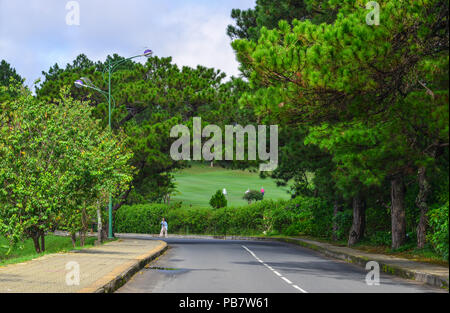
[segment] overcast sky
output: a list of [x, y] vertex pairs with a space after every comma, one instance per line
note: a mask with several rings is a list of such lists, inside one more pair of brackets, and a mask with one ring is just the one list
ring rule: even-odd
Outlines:
[[[199, 64], [220, 69], [230, 75], [238, 76], [238, 65], [233, 51], [230, 46], [230, 40], [226, 33], [226, 26], [232, 23], [231, 14], [232, 8], [248, 9], [255, 6], [255, 0], [80, 0], [76, 1], [56, 0], [0, 0], [0, 59], [4, 59], [12, 65], [22, 77], [26, 78], [26, 84], [30, 85], [55, 63], [63, 67], [81, 53], [85, 53], [93, 61], [104, 60], [108, 54], [118, 53], [123, 56], [133, 56], [141, 53], [148, 47], [159, 57], [172, 56], [175, 63], [194, 67]], [[67, 25], [77, 23], [76, 8], [67, 4], [75, 1], [79, 6], [79, 25]]]

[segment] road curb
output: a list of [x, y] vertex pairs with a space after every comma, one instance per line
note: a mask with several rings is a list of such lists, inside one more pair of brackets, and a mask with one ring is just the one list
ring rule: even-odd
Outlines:
[[279, 241], [294, 244], [310, 249], [330, 257], [345, 261], [345, 262], [357, 265], [365, 268], [367, 263], [371, 261], [377, 262], [380, 266], [380, 270], [385, 273], [407, 279], [418, 281], [434, 287], [449, 289], [448, 285], [449, 279], [448, 277], [431, 274], [409, 269], [407, 269], [387, 263], [385, 261], [378, 259], [369, 259], [365, 257], [352, 255], [347, 253], [334, 251], [308, 242], [302, 241], [301, 239], [283, 238], [271, 238]]
[[146, 253], [133, 259], [133, 260], [126, 263], [116, 268], [111, 272], [107, 275], [103, 277], [98, 280], [92, 285], [77, 292], [80, 293], [113, 293], [131, 279], [131, 277], [144, 267], [149, 263], [164, 253], [168, 248], [167, 242], [160, 241], [160, 243], [157, 247]]
[[209, 235], [211, 236], [205, 235], [170, 235], [169, 234], [167, 238], [163, 238], [158, 235], [150, 234], [124, 234], [116, 233], [115, 236], [122, 239], [134, 239], [151, 238], [163, 240], [164, 239], [194, 239], [217, 240], [248, 240], [246, 241], [253, 240], [271, 240], [271, 238], [257, 237], [240, 236], [230, 235], [224, 236], [226, 235]]

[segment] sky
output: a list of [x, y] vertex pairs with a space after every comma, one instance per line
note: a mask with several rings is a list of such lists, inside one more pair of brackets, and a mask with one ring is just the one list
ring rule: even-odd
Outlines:
[[107, 55], [117, 53], [125, 57], [138, 55], [148, 48], [152, 49], [158, 57], [172, 56], [174, 62], [180, 66], [186, 65], [194, 67], [198, 64], [222, 70], [229, 76], [239, 76], [238, 64], [226, 32], [227, 25], [232, 24], [231, 11], [234, 8], [246, 9], [254, 7], [256, 0], [80, 0], [76, 1], [56, 0], [0, 0], [0, 57], [12, 65], [20, 75], [26, 79], [26, 84], [31, 87], [34, 81], [42, 76], [42, 71], [46, 71], [57, 62], [63, 68], [83, 52], [93, 61], [104, 61]]

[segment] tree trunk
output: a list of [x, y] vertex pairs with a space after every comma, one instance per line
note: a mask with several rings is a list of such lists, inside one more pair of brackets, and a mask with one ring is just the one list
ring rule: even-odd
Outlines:
[[41, 248], [41, 252], [45, 252], [45, 232], [43, 231], [40, 232]]
[[349, 236], [348, 245], [351, 246], [359, 242], [363, 238], [365, 229], [365, 218], [366, 204], [364, 199], [359, 195], [358, 195], [353, 198], [353, 221]]
[[[102, 238], [102, 242], [107, 240], [109, 237], [109, 210], [110, 209], [106, 208], [105, 213], [108, 218], [107, 217], [104, 225], [103, 223], [101, 234]], [[114, 233], [112, 235], [114, 238]]]
[[392, 249], [398, 249], [405, 243], [406, 239], [406, 216], [404, 204], [405, 192], [405, 188], [402, 176], [398, 176], [391, 180], [391, 212], [392, 234]]
[[73, 247], [74, 248], [76, 248], [76, 233], [71, 233], [71, 235], [70, 235]]
[[97, 220], [98, 218], [97, 225], [97, 240], [96, 244], [98, 245], [102, 243], [103, 241], [102, 231], [103, 231], [102, 221], [101, 214], [101, 210], [98, 206], [97, 211]]
[[89, 218], [86, 211], [86, 202], [85, 200], [83, 204], [82, 217], [82, 227], [80, 231], [80, 243], [81, 247], [84, 247], [85, 244], [86, 234], [88, 230], [89, 224]]
[[32, 235], [32, 238], [34, 245], [36, 253], [41, 253], [41, 250], [39, 241], [39, 237], [40, 237], [38, 232], [37, 232]]
[[85, 236], [86, 236], [84, 232], [85, 231], [79, 231], [80, 241], [80, 246], [83, 247], [84, 247], [85, 243]]
[[333, 241], [337, 241], [338, 240], [338, 236], [339, 226], [336, 220], [338, 214], [341, 210], [338, 199], [334, 201], [333, 224], [333, 230], [332, 239]]
[[427, 200], [430, 190], [430, 185], [427, 179], [426, 174], [426, 167], [420, 167], [418, 173], [419, 188], [419, 192], [416, 200], [416, 204], [420, 210], [420, 220], [417, 229], [417, 247], [422, 250], [425, 246], [426, 240], [426, 236], [428, 224], [428, 217], [427, 215], [429, 207], [428, 208]]

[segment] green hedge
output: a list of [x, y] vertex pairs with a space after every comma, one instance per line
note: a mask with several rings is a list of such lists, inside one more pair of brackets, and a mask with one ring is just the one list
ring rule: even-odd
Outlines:
[[129, 233], [156, 234], [160, 232], [160, 222], [163, 216], [168, 221], [170, 233], [182, 234], [243, 235], [279, 234], [294, 235], [302, 234], [320, 237], [330, 236], [330, 225], [332, 217], [332, 211], [329, 205], [325, 202], [315, 198], [298, 198], [294, 200], [275, 202], [270, 200], [258, 202], [247, 206], [216, 209], [184, 208], [178, 208], [157, 204], [123, 206], [115, 213], [115, 231], [121, 233]]
[[439, 206], [432, 209], [429, 213], [430, 230], [428, 235], [428, 239], [431, 243], [434, 249], [448, 261], [449, 257], [449, 204], [448, 201], [445, 205]]

